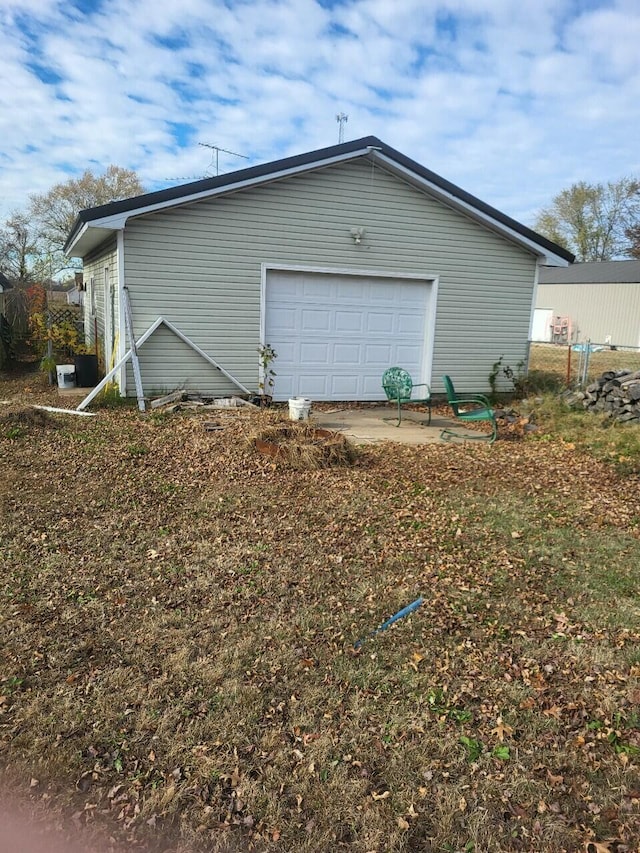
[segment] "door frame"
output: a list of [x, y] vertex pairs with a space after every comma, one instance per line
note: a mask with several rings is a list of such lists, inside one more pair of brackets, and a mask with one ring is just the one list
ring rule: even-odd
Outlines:
[[114, 344], [114, 319], [115, 303], [113, 289], [111, 279], [111, 270], [109, 265], [105, 265], [103, 269], [103, 287], [104, 309], [104, 339], [105, 369], [106, 373], [110, 369], [113, 356]]
[[414, 280], [430, 285], [423, 342], [424, 346], [421, 376], [413, 381], [431, 384], [435, 338], [439, 275], [435, 273], [377, 270], [357, 268], [339, 267], [263, 262], [261, 266], [260, 307], [260, 345], [268, 343], [265, 339], [266, 326], [267, 282], [269, 272], [289, 272], [314, 273], [326, 275], [364, 277], [386, 279]]

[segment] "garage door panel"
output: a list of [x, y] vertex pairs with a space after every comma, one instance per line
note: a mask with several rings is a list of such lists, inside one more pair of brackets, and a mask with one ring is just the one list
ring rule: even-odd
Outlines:
[[333, 364], [338, 367], [347, 365], [352, 367], [362, 363], [361, 349], [361, 345], [357, 344], [335, 344], [333, 350]]
[[322, 374], [301, 371], [298, 376], [299, 381], [296, 395], [310, 397], [317, 400], [330, 398], [328, 395], [328, 386], [329, 378], [326, 373]]
[[319, 331], [328, 332], [331, 325], [331, 312], [327, 310], [315, 310], [303, 309], [301, 312], [301, 328], [302, 332], [315, 332]]
[[282, 331], [291, 332], [297, 335], [297, 322], [295, 309], [290, 308], [274, 307], [271, 312], [270, 325], [272, 330], [277, 333]]
[[284, 374], [277, 371], [275, 379], [274, 396], [276, 396], [280, 399], [288, 399], [294, 396], [298, 396], [295, 383], [296, 381], [292, 374]]
[[424, 303], [420, 296], [419, 291], [417, 291], [414, 284], [399, 284], [396, 290], [396, 301], [403, 306], [408, 306], [412, 305], [416, 307], [422, 307]]
[[423, 381], [426, 346], [425, 333], [430, 305], [431, 284], [426, 281], [414, 281], [369, 276], [283, 271], [268, 271], [266, 292], [265, 339], [278, 353], [275, 369], [277, 374], [275, 390], [276, 399], [285, 400], [292, 396], [306, 396], [316, 400], [384, 400], [381, 379], [384, 370], [397, 363], [409, 370], [416, 382]]
[[373, 313], [371, 312], [367, 314], [366, 321], [366, 327], [368, 332], [375, 333], [392, 334], [394, 330], [394, 317], [393, 313]]
[[278, 361], [282, 364], [291, 363], [297, 360], [297, 344], [292, 341], [284, 341], [280, 340], [276, 349]]
[[395, 289], [396, 285], [391, 281], [386, 279], [378, 282], [370, 282], [368, 298], [371, 303], [381, 303], [393, 304], [396, 300], [396, 293]]
[[371, 367], [377, 366], [384, 370], [386, 367], [391, 366], [391, 362], [393, 358], [394, 348], [392, 344], [367, 344], [365, 347], [365, 363]]
[[382, 378], [382, 371], [377, 375], [365, 375], [362, 380], [362, 386], [363, 398], [367, 399], [377, 400], [381, 399], [385, 396], [383, 391], [381, 382]]
[[331, 282], [319, 280], [315, 280], [312, 278], [305, 278], [303, 281], [302, 294], [303, 298], [310, 298], [319, 302], [327, 303], [331, 301], [333, 294], [333, 286]]
[[330, 387], [332, 399], [341, 400], [348, 400], [357, 399], [360, 389], [360, 375], [335, 375], [331, 377], [331, 383]]
[[270, 280], [269, 291], [270, 298], [275, 301], [284, 298], [290, 299], [295, 298], [299, 290], [300, 286], [294, 277], [279, 277], [271, 281]]
[[399, 335], [410, 335], [415, 336], [421, 334], [424, 324], [424, 319], [420, 316], [416, 314], [398, 314], [396, 320], [396, 330]]
[[413, 345], [398, 344], [395, 348], [395, 362], [401, 366], [407, 364], [415, 364], [420, 357], [421, 353], [421, 348], [417, 346]]
[[335, 328], [336, 332], [346, 332], [359, 333], [363, 331], [363, 327], [364, 319], [362, 311], [358, 312], [352, 311], [353, 312], [339, 311], [335, 311]]
[[346, 280], [341, 281], [336, 293], [336, 299], [339, 301], [352, 301], [357, 303], [362, 301], [363, 297], [368, 298], [367, 292], [368, 288], [363, 286], [359, 279], [355, 282], [350, 282]]
[[327, 366], [330, 362], [330, 347], [329, 343], [317, 342], [302, 342], [300, 346], [300, 361], [301, 365], [314, 365]]

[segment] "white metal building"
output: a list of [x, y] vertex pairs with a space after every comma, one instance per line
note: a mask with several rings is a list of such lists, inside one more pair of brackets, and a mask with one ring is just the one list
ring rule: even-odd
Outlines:
[[565, 318], [570, 325], [572, 341], [583, 341], [588, 339], [597, 344], [606, 344], [618, 346], [640, 347], [640, 260], [621, 260], [603, 262], [577, 263], [565, 268], [553, 267], [541, 267], [537, 292], [535, 317], [532, 340], [551, 340], [558, 318]]

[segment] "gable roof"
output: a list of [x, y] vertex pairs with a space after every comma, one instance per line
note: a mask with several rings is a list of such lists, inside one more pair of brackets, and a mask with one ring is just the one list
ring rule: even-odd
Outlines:
[[619, 260], [617, 261], [587, 262], [574, 264], [566, 268], [540, 267], [539, 278], [539, 284], [605, 283], [640, 283], [640, 260]]
[[292, 175], [363, 157], [378, 163], [415, 186], [454, 208], [461, 211], [545, 259], [547, 263], [564, 265], [573, 261], [574, 257], [570, 252], [487, 204], [372, 136], [368, 136], [326, 148], [174, 187], [80, 211], [64, 248], [67, 255], [84, 256], [115, 231], [122, 229], [129, 217], [180, 205], [277, 180]]

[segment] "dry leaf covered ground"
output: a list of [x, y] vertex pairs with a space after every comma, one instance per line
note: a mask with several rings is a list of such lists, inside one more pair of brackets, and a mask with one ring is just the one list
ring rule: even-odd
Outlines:
[[[246, 436], [269, 414], [221, 414], [224, 429], [207, 433], [198, 415], [141, 415], [130, 409], [102, 410], [97, 418], [55, 417], [37, 420], [21, 415], [20, 401], [52, 398], [36, 379], [1, 382], [0, 397], [14, 401], [0, 409], [0, 622], [0, 763], [6, 783], [59, 816], [68, 833], [94, 826], [128, 850], [447, 851], [576, 851], [637, 850], [640, 837], [640, 616], [637, 593], [640, 492], [637, 475], [623, 479], [614, 470], [554, 438], [498, 442], [493, 446], [381, 446], [364, 448], [352, 466], [301, 472], [255, 452]], [[353, 643], [421, 594], [426, 602], [413, 615], [354, 650]]]

